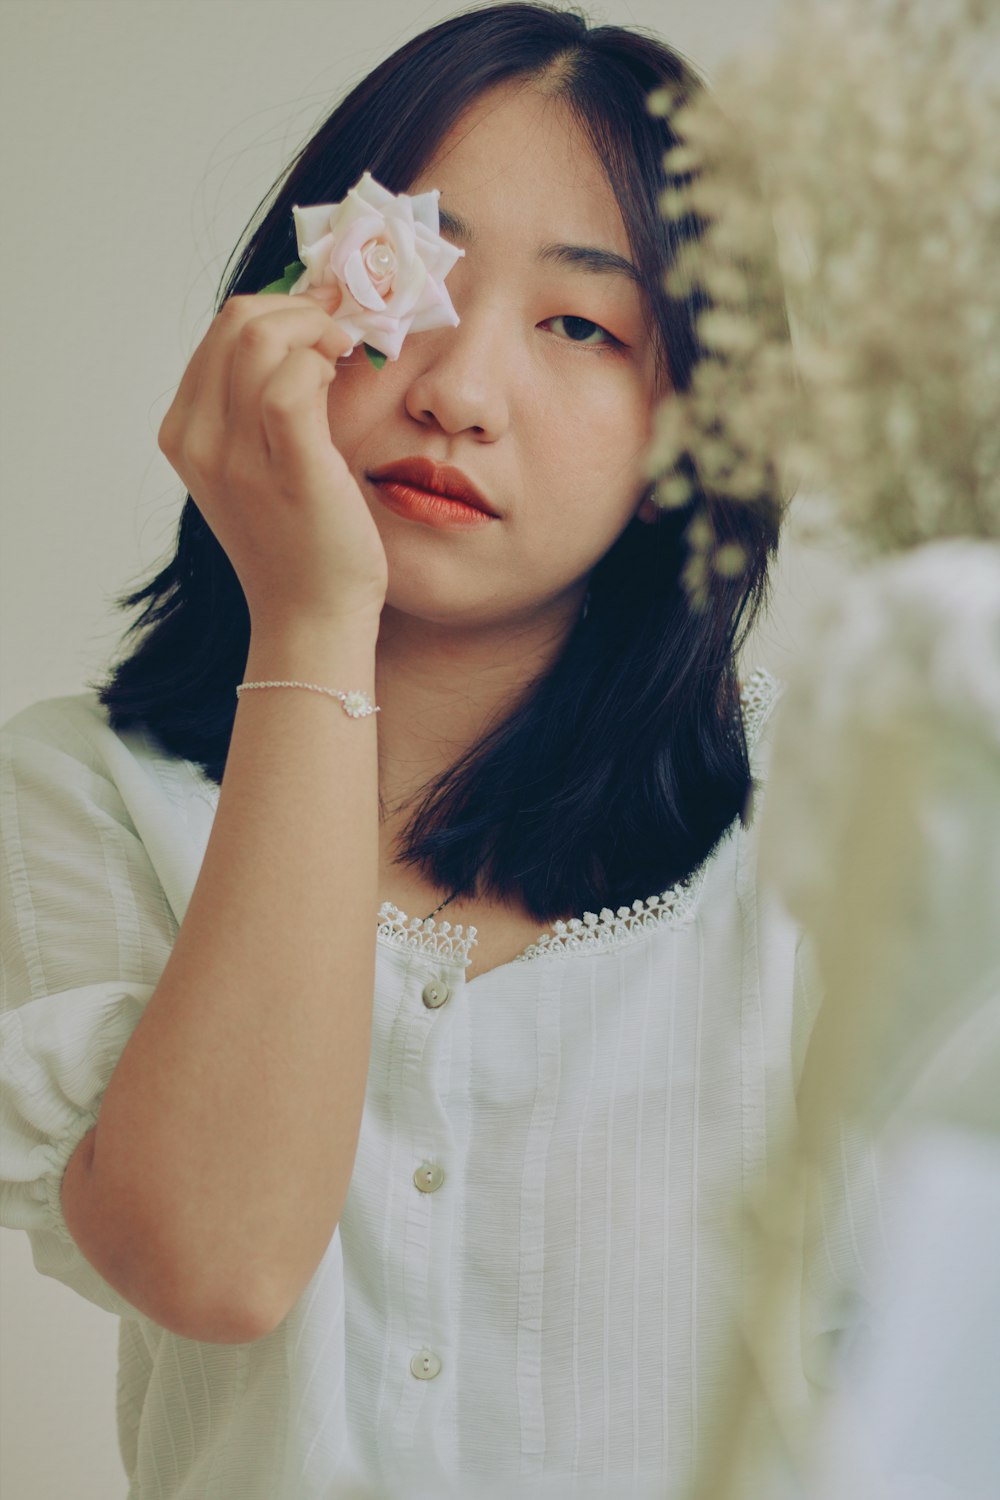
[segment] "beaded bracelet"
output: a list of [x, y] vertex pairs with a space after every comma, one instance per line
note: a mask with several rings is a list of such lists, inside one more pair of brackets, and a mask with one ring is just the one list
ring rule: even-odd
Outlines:
[[244, 690], [274, 688], [301, 688], [322, 694], [339, 700], [345, 713], [352, 718], [361, 718], [380, 711], [379, 706], [373, 704], [365, 692], [357, 690], [344, 693], [314, 684], [290, 680], [277, 681], [245, 682], [236, 687], [237, 698]]

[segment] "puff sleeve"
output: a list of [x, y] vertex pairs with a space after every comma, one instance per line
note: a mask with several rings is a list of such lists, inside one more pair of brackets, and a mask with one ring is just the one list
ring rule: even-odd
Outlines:
[[[124, 1317], [138, 1314], [101, 1276], [79, 1250], [66, 1225], [60, 1200], [61, 1179], [73, 1150], [94, 1124], [111, 1074], [165, 966], [177, 929], [177, 920], [101, 745], [119, 739], [80, 698], [38, 704], [9, 722], [0, 739], [0, 1224], [28, 1232], [36, 1269], [59, 1280], [104, 1309]], [[157, 798], [150, 780], [140, 774], [133, 783], [152, 806]]]

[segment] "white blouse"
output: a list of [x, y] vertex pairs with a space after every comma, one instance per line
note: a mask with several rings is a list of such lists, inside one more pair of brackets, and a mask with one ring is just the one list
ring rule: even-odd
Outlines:
[[[808, 949], [782, 903], [756, 879], [757, 825], [733, 824], [699, 872], [675, 889], [550, 929], [513, 961], [466, 980], [475, 929], [408, 917], [386, 902], [378, 913], [372, 1047], [362, 1128], [348, 1199], [323, 1261], [292, 1311], [270, 1335], [237, 1346], [201, 1343], [169, 1334], [115, 1292], [77, 1249], [60, 1210], [60, 1181], [70, 1155], [94, 1122], [110, 1075], [164, 968], [208, 841], [219, 789], [193, 764], [165, 755], [144, 732], [113, 733], [93, 693], [43, 701], [14, 717], [2, 738], [3, 974], [0, 996], [0, 1223], [29, 1232], [36, 1267], [120, 1318], [118, 1434], [132, 1500], [405, 1500], [428, 1496], [680, 1496], [712, 1428], [712, 1412], [737, 1335], [750, 1275], [734, 1219], [741, 1193], [755, 1180], [793, 1120], [796, 1085], [819, 1000]], [[809, 1347], [846, 1316], [835, 1294], [853, 1283], [870, 1183], [859, 1182], [846, 1234], [830, 1228], [831, 1313], [807, 1295], [801, 1340], [789, 1352], [789, 1400], [809, 1397]], [[778, 682], [761, 670], [749, 677], [742, 696], [755, 776], [763, 783]]]

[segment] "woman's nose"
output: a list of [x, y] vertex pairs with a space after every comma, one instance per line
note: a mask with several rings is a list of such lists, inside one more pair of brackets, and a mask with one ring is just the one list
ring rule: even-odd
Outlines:
[[413, 353], [418, 368], [406, 391], [405, 403], [408, 414], [423, 425], [437, 425], [450, 436], [469, 431], [483, 441], [495, 441], [505, 433], [510, 423], [509, 398], [510, 356], [498, 312], [485, 309], [464, 315], [458, 326], [421, 334], [414, 342]]

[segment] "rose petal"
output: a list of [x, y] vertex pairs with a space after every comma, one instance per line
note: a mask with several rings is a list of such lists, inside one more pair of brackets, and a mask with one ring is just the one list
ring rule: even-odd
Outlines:
[[330, 279], [329, 274], [331, 255], [335, 246], [334, 235], [327, 235], [314, 243], [299, 245], [299, 256], [307, 270], [311, 282], [320, 282]]
[[379, 316], [371, 316], [366, 321], [364, 339], [374, 348], [385, 354], [387, 358], [393, 361], [397, 360], [410, 325], [409, 319], [398, 319]]
[[418, 309], [411, 318], [411, 332], [421, 332], [443, 327], [454, 327], [459, 325], [460, 320], [447, 294], [443, 292], [443, 301]]
[[423, 263], [415, 257], [408, 265], [402, 267], [398, 270], [395, 278], [389, 310], [394, 316], [401, 317], [411, 314], [420, 305], [427, 282], [427, 271]]
[[[439, 326], [450, 325], [455, 315], [447, 292], [440, 280], [427, 275], [419, 289], [419, 295], [411, 308], [412, 317], [420, 316], [422, 326]], [[431, 314], [432, 322], [428, 324], [424, 315]]]
[[362, 326], [365, 320], [376, 315], [372, 310], [359, 303], [346, 285], [343, 283], [343, 298], [337, 318], [347, 317], [356, 318]]
[[361, 194], [355, 189], [351, 189], [344, 200], [340, 228], [345, 228], [351, 225], [359, 219], [374, 220], [381, 226], [385, 220], [385, 213], [381, 205], [369, 202], [365, 196]]
[[331, 228], [331, 218], [335, 205], [324, 204], [304, 207], [294, 206], [292, 210], [300, 259], [302, 246], [314, 243], [327, 234]]
[[370, 314], [357, 308], [349, 294], [345, 294], [344, 299], [340, 307], [333, 315], [334, 322], [350, 335], [355, 346], [367, 338], [366, 327]]
[[374, 287], [359, 250], [351, 254], [343, 268], [343, 279], [352, 295], [363, 308], [376, 312], [384, 310], [386, 304]]
[[359, 182], [351, 192], [356, 196], [362, 199], [368, 208], [373, 208], [383, 214], [391, 210], [397, 202], [397, 196], [392, 193], [376, 181], [370, 172], [366, 171]]
[[465, 251], [438, 236], [433, 236], [421, 224], [416, 230], [418, 250], [432, 274], [443, 279], [457, 262], [464, 257]]
[[356, 219], [340, 231], [333, 233], [334, 247], [331, 263], [339, 277], [344, 280], [344, 268], [349, 258], [371, 239], [380, 235], [384, 229], [384, 221], [381, 216], [367, 214]]
[[439, 206], [440, 190], [435, 189], [428, 192], [411, 197], [410, 204], [415, 224], [427, 229], [434, 236], [439, 235]]
[[417, 246], [415, 228], [411, 223], [394, 214], [386, 217], [386, 230], [390, 233], [400, 262], [403, 267], [417, 257]]
[[368, 238], [380, 228], [384, 221], [384, 217], [380, 211], [366, 204], [352, 188], [339, 206], [332, 222], [332, 231], [338, 243], [353, 232], [356, 225], [363, 224], [370, 226], [362, 238]]

